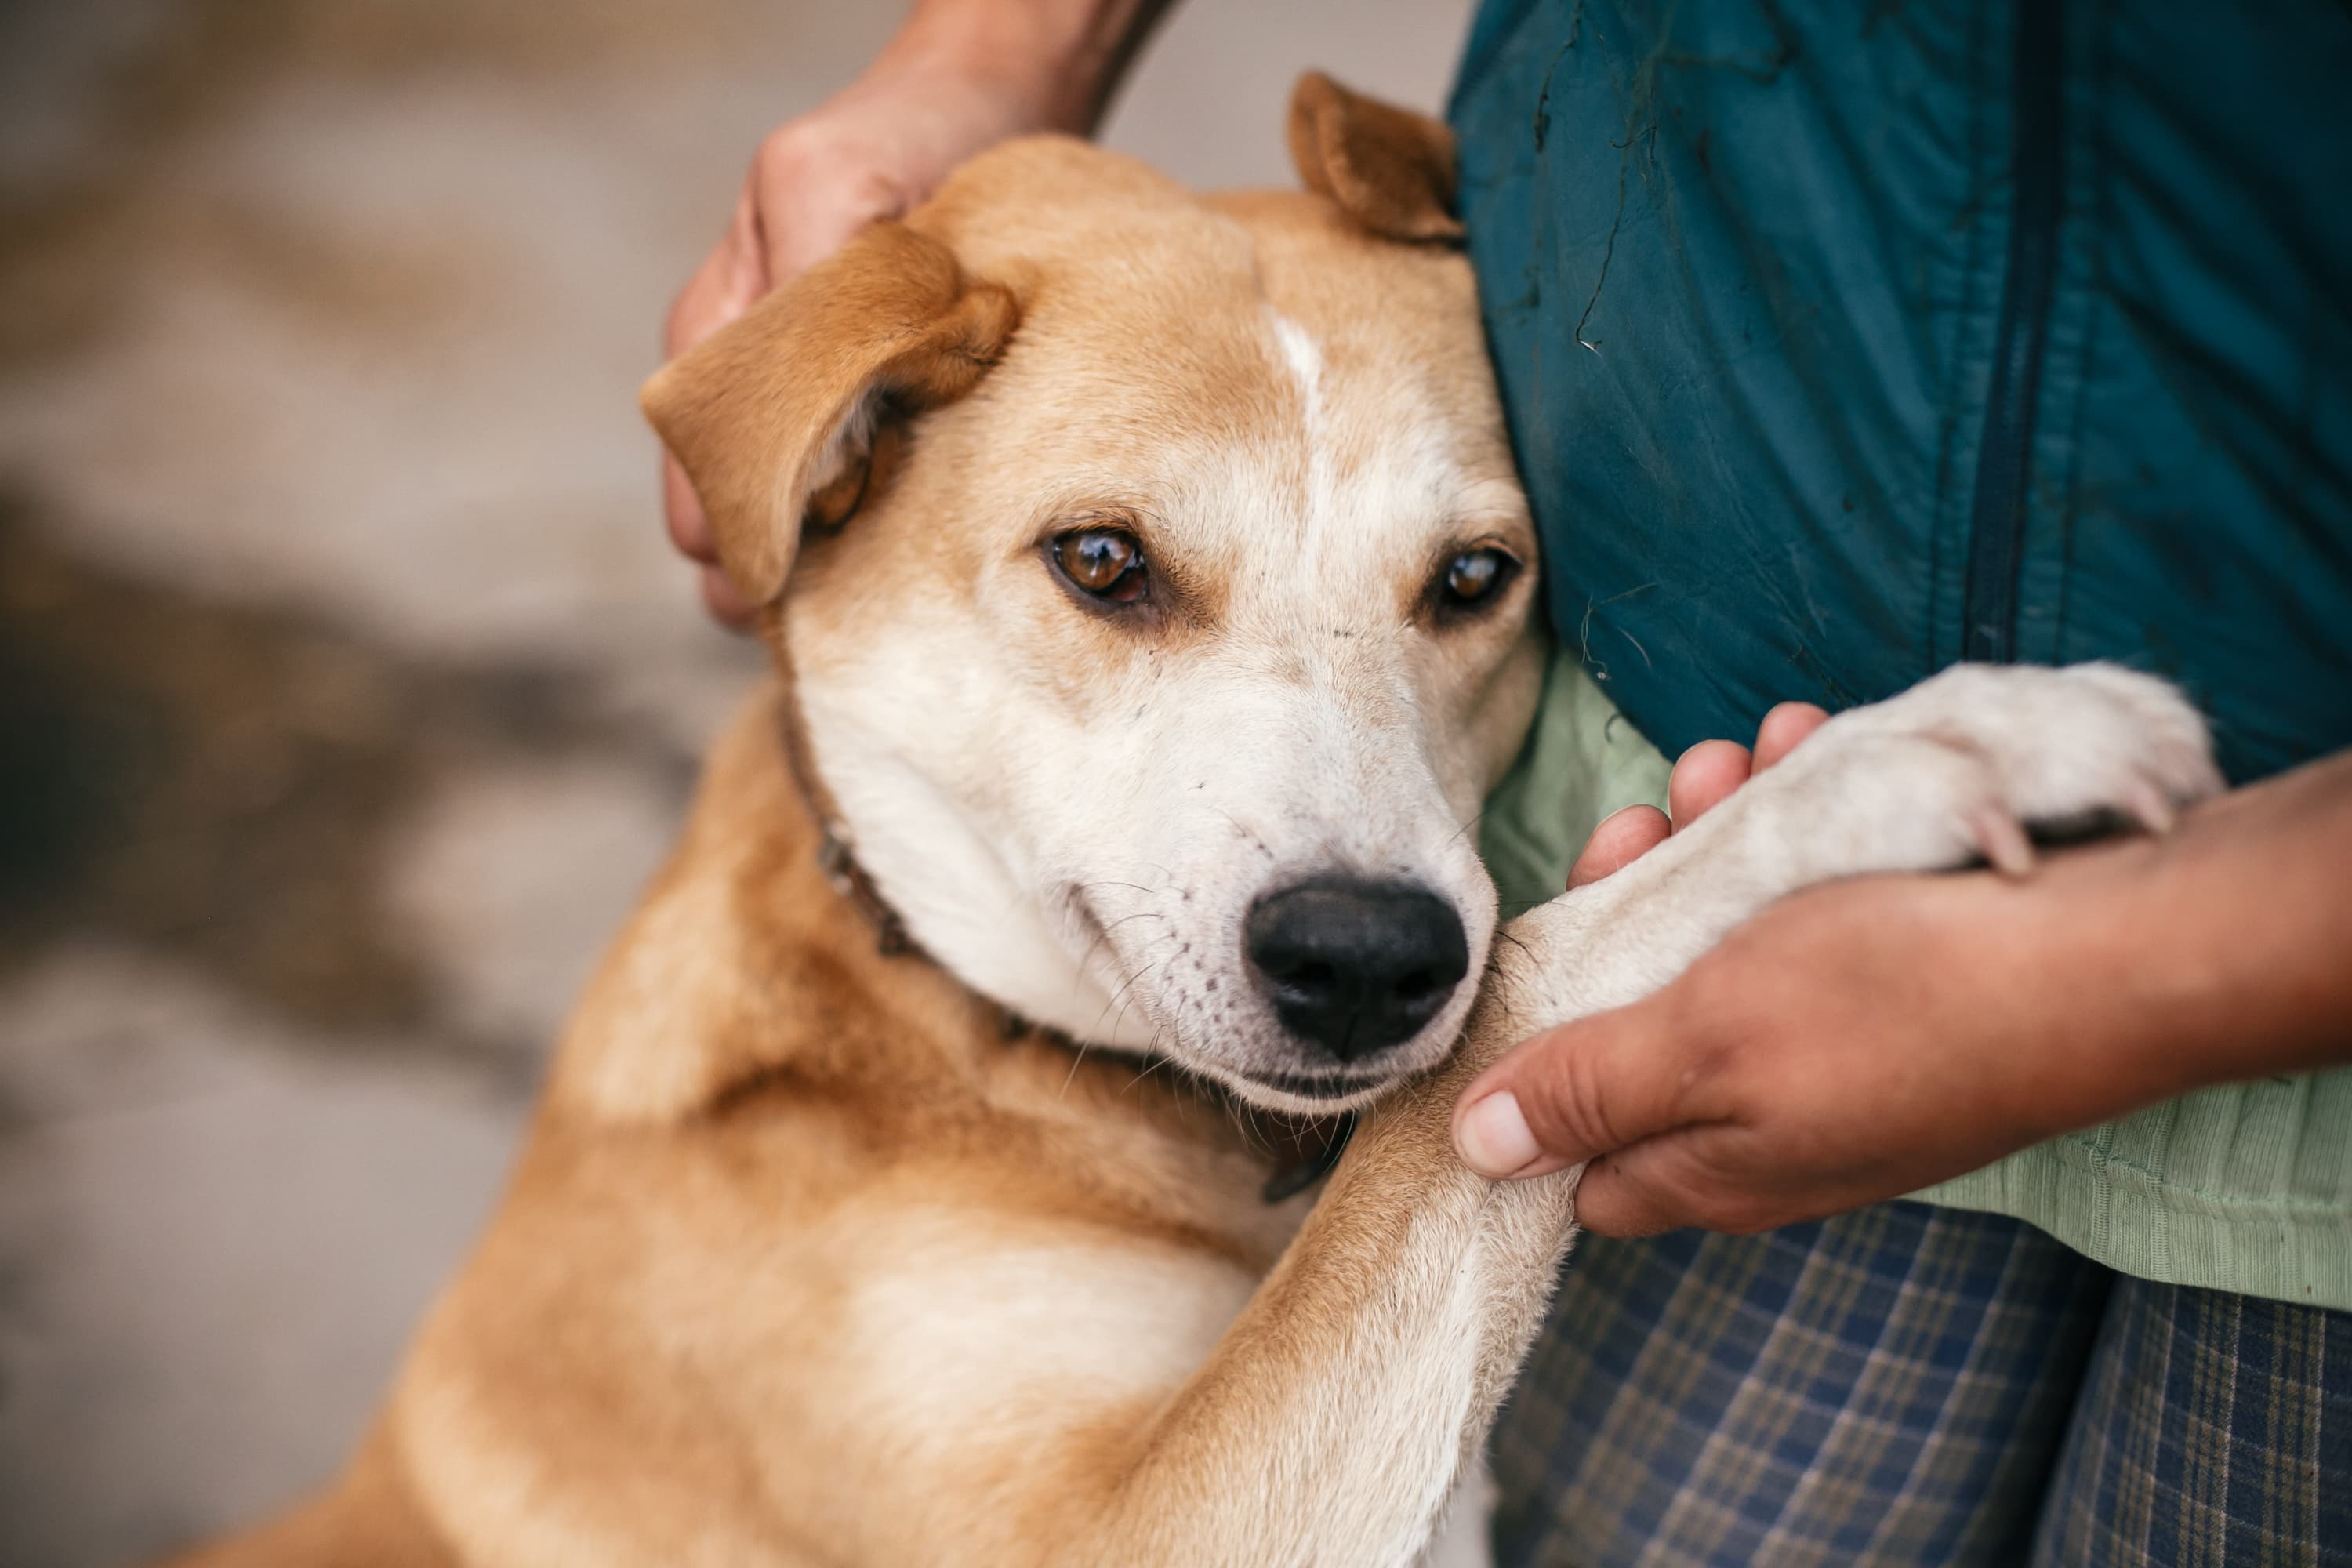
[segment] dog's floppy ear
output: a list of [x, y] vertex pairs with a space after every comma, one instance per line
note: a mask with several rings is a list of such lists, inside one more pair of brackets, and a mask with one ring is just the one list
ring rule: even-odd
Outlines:
[[1330, 198], [1364, 227], [1387, 238], [1412, 241], [1460, 241], [1465, 230], [1455, 210], [1455, 142], [1451, 130], [1439, 121], [1352, 92], [1322, 73], [1310, 71], [1299, 78], [1292, 96], [1287, 131], [1291, 156], [1307, 188]]
[[877, 427], [893, 414], [908, 414], [951, 400], [968, 391], [1001, 353], [1017, 321], [1017, 304], [1007, 289], [968, 278], [946, 245], [899, 222], [869, 226], [835, 255], [762, 299], [740, 318], [659, 371], [640, 392], [640, 406], [692, 482], [711, 526], [721, 563], [735, 586], [756, 605], [774, 601], [784, 586], [804, 521], [830, 526], [847, 518], [866, 489]]

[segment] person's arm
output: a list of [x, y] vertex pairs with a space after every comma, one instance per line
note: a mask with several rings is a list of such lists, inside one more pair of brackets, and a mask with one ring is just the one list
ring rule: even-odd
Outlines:
[[[725, 236], [678, 295], [667, 320], [663, 350], [673, 357], [734, 318], [771, 289], [831, 253], [866, 224], [908, 210], [961, 162], [996, 142], [1036, 131], [1091, 133], [1127, 65], [1171, 0], [919, 0], [898, 34], [862, 76], [820, 107], [777, 128], [760, 145]], [[721, 574], [701, 508], [677, 464], [665, 458], [664, 500], [670, 536], [679, 550], [702, 566], [705, 601], [719, 619], [741, 626], [751, 610]]]
[[[2207, 1086], [2352, 1062], [2352, 752], [2218, 798], [2188, 814], [2168, 837], [2124, 838], [2045, 857], [2021, 879], [1985, 872], [1862, 879], [1817, 889], [1767, 910], [1652, 999], [1534, 1037], [1472, 1084], [1456, 1110], [1456, 1141], [1465, 1163], [1491, 1175], [1529, 1176], [1590, 1159], [1578, 1198], [1579, 1220], [1604, 1235], [1641, 1235], [1687, 1225], [1743, 1233], [1812, 1218], [1918, 1190], [2044, 1139]], [[1717, 754], [1704, 795], [1720, 798], [1747, 771]], [[1637, 853], [1663, 833], [1663, 824], [1634, 819], [1613, 829]]]

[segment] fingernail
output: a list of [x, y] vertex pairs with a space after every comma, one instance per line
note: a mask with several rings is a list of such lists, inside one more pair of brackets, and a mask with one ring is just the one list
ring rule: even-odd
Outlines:
[[1494, 1092], [1475, 1102], [1461, 1117], [1456, 1131], [1457, 1150], [1465, 1165], [1490, 1179], [1505, 1179], [1535, 1161], [1541, 1151], [1529, 1129], [1514, 1093], [1507, 1089]]

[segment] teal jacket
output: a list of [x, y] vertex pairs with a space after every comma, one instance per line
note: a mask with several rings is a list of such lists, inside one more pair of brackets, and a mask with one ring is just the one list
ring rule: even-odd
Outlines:
[[[2335, 0], [2267, 0], [2234, 6], [2047, 0], [1849, 4], [1488, 0], [1473, 27], [1454, 102], [1465, 219], [1511, 429], [1544, 541], [1549, 609], [1563, 650], [1526, 808], [1497, 832], [1539, 840], [1544, 801], [1593, 795], [1590, 775], [1628, 743], [1587, 723], [1613, 705], [1667, 755], [1709, 736], [1746, 736], [1773, 701], [1805, 698], [1832, 709], [1886, 697], [1955, 660], [2118, 660], [2180, 681], [2212, 718], [2225, 771], [2242, 782], [2352, 744], [2352, 14]], [[2219, 1089], [2020, 1156], [1932, 1195], [2030, 1217], [2100, 1258], [2149, 1276], [2352, 1307], [2352, 1073]]]
[[2244, 4], [1664, 4], [1493, 0], [1476, 19], [1454, 100], [1465, 221], [1515, 437], [1545, 535], [1553, 623], [1632, 720], [1670, 754], [1705, 737], [1744, 734], [1776, 699], [1841, 706], [1884, 698], [1955, 660], [2121, 660], [2180, 680], [2213, 718], [2226, 771], [2242, 781], [2352, 743], [2352, 14], [2336, 0]]

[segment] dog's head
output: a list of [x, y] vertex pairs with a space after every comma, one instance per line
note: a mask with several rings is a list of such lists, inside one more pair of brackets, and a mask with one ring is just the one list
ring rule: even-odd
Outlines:
[[1015, 142], [976, 159], [903, 223], [877, 226], [655, 378], [644, 404], [698, 487], [730, 577], [763, 605], [763, 629], [794, 679], [814, 767], [864, 868], [922, 947], [979, 992], [1081, 1041], [1165, 1054], [1266, 1107], [1336, 1110], [1444, 1058], [1459, 1034], [1495, 926], [1495, 894], [1475, 854], [1479, 801], [1521, 742], [1540, 675], [1531, 605], [1536, 542], [1512, 468], [1451, 202], [1451, 142], [1443, 126], [1307, 79], [1293, 106], [1291, 145], [1313, 194], [1198, 198], [1132, 161], [1061, 138]]

